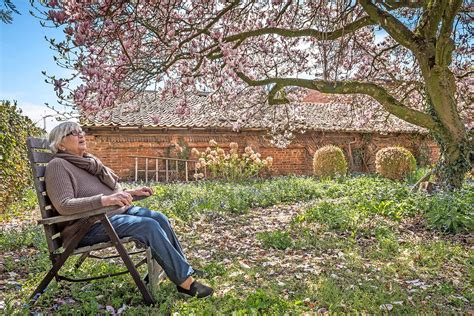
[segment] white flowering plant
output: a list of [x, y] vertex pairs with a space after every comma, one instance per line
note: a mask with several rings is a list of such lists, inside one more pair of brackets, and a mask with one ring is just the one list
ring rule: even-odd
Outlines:
[[269, 156], [264, 159], [261, 158], [261, 154], [255, 151], [249, 146], [245, 147], [244, 152], [239, 156], [239, 147], [237, 143], [233, 142], [229, 144], [230, 149], [227, 153], [215, 140], [211, 139], [206, 150], [201, 152], [195, 148], [192, 149], [191, 154], [193, 157], [197, 157], [198, 160], [195, 165], [196, 169], [195, 179], [203, 179], [205, 176], [224, 179], [233, 181], [258, 176], [263, 169], [272, 167], [273, 162], [273, 158]]

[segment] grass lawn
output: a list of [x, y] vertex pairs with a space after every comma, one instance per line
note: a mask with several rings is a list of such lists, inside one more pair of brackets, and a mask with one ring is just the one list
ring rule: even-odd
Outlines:
[[[463, 189], [448, 195], [429, 196], [410, 192], [408, 183], [397, 183], [371, 176], [361, 176], [334, 180], [319, 181], [304, 177], [291, 177], [248, 181], [239, 183], [205, 182], [197, 184], [158, 184], [154, 186], [156, 195], [139, 203], [144, 206], [161, 211], [173, 219], [175, 227], [192, 265], [208, 273], [203, 281], [216, 289], [214, 297], [201, 300], [180, 296], [169, 281], [162, 282], [157, 298], [159, 306], [147, 307], [142, 304], [141, 296], [128, 275], [89, 283], [52, 283], [34, 306], [27, 306], [26, 300], [50, 266], [42, 229], [34, 224], [34, 195], [29, 192], [21, 206], [14, 206], [2, 223], [0, 234], [0, 312], [25, 314], [30, 313], [92, 314], [121, 313], [133, 315], [154, 314], [251, 314], [356, 313], [472, 313], [474, 309], [474, 226], [474, 184], [466, 184]], [[121, 268], [112, 260], [100, 263], [87, 259], [79, 275], [115, 271]], [[72, 272], [74, 260], [69, 260], [63, 272]]]

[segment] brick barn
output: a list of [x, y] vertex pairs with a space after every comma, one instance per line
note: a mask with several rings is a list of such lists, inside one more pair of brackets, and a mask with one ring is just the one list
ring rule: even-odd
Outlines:
[[[391, 116], [379, 121], [373, 120], [361, 127], [355, 127], [350, 124], [355, 117], [343, 118], [334, 115], [334, 106], [345, 106], [328, 103], [327, 97], [318, 93], [311, 93], [303, 102], [303, 117], [307, 123], [307, 130], [301, 134], [296, 134], [290, 145], [283, 149], [273, 146], [268, 139], [268, 127], [256, 121], [248, 124], [237, 132], [233, 131], [232, 119], [210, 117], [202, 107], [208, 98], [205, 94], [193, 96], [188, 115], [182, 117], [177, 110], [179, 100], [161, 101], [150, 92], [146, 92], [144, 96], [138, 100], [122, 104], [110, 110], [100, 112], [86, 119], [82, 116], [80, 122], [86, 132], [89, 151], [100, 158], [105, 164], [115, 170], [122, 179], [130, 180], [137, 176], [135, 169], [139, 169], [138, 178], [143, 180], [146, 169], [146, 179], [163, 179], [164, 161], [146, 161], [140, 157], [170, 157], [187, 158], [191, 148], [204, 150], [212, 138], [227, 151], [230, 142], [238, 142], [240, 150], [249, 145], [264, 157], [272, 156], [274, 160], [270, 175], [310, 175], [312, 171], [312, 158], [315, 150], [325, 145], [333, 144], [343, 148], [352, 172], [373, 172], [375, 168], [374, 164], [375, 154], [380, 148], [396, 145], [401, 145], [412, 151], [420, 165], [434, 162], [438, 154], [438, 149], [426, 131]], [[174, 144], [178, 144], [186, 150], [182, 153], [178, 154]], [[185, 168], [193, 169], [192, 164]], [[157, 163], [162, 164], [156, 168]]]

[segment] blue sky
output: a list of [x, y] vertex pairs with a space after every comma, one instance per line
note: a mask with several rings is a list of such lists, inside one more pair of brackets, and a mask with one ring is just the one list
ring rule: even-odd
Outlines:
[[[48, 73], [57, 75], [65, 74], [65, 70], [57, 66], [53, 59], [54, 51], [50, 49], [44, 36], [62, 38], [62, 31], [52, 28], [42, 28], [38, 19], [29, 14], [30, 7], [29, 0], [19, 0], [14, 2], [21, 15], [13, 14], [13, 24], [5, 24], [0, 21], [0, 60], [1, 64], [0, 77], [0, 100], [17, 100], [19, 107], [23, 109], [23, 114], [28, 116], [41, 127], [43, 127], [43, 116], [54, 113], [43, 104], [48, 103], [62, 109], [57, 103], [57, 99], [52, 86], [44, 82], [45, 77], [41, 73], [44, 69]], [[46, 119], [46, 126], [48, 131], [59, 123], [51, 117]]]

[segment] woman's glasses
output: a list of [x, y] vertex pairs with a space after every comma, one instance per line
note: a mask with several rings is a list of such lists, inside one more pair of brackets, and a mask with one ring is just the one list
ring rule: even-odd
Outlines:
[[71, 135], [74, 136], [84, 136], [85, 134], [85, 132], [81, 130], [80, 131], [74, 130], [66, 134], [63, 138]]

